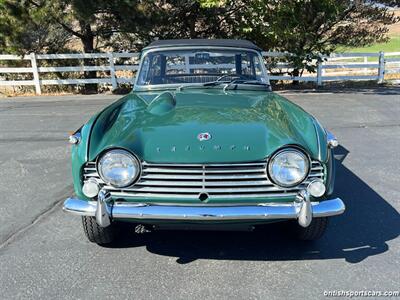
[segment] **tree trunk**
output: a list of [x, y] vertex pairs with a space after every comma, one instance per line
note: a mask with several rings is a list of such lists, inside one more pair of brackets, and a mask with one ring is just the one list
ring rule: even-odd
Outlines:
[[[90, 24], [87, 23], [83, 21], [79, 21], [80, 26], [81, 28], [82, 36], [81, 40], [83, 47], [84, 53], [93, 53], [94, 51], [94, 37]], [[83, 91], [85, 93], [97, 93], [98, 89], [98, 85], [95, 83], [91, 84], [85, 84]], [[87, 79], [96, 79], [97, 75], [96, 71], [85, 71], [84, 74], [84, 78]], [[87, 59], [83, 60], [85, 61], [84, 65], [89, 66], [95, 66], [95, 59]]]
[[199, 13], [199, 9], [200, 7], [198, 3], [197, 2], [193, 4], [190, 9], [191, 11], [186, 22], [188, 27], [189, 33], [190, 38], [193, 39], [198, 38], [196, 30], [196, 24], [197, 16]]
[[[300, 74], [300, 70], [296, 68], [297, 69], [294, 69], [292, 74], [294, 78], [295, 77], [298, 77]], [[297, 80], [293, 80], [292, 84], [295, 85], [299, 85], [299, 81]]]

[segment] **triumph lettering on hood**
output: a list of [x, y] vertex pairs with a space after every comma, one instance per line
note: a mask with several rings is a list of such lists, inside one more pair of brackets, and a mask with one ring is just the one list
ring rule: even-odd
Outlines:
[[[200, 151], [203, 151], [209, 148], [210, 149], [218, 151], [223, 150], [222, 146], [218, 145], [215, 145], [207, 146], [202, 145], [198, 147]], [[231, 145], [227, 147], [228, 150], [235, 151], [239, 151], [241, 150], [246, 151], [250, 151], [250, 146], [246, 145], [245, 145], [242, 147], [238, 147], [235, 145]], [[177, 148], [176, 146], [171, 146], [173, 147], [161, 149], [163, 148], [157, 146], [156, 151], [158, 152], [167, 151], [176, 152]], [[189, 151], [193, 150], [191, 146], [188, 145], [183, 147], [185, 151]]]

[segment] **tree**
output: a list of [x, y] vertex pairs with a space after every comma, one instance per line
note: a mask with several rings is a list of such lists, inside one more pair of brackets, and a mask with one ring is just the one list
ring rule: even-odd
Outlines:
[[[109, 47], [110, 38], [116, 33], [126, 31], [134, 32], [140, 30], [145, 30], [146, 26], [150, 26], [150, 20], [147, 10], [152, 8], [151, 1], [129, 0], [98, 1], [94, 0], [25, 0], [21, 1], [11, 0], [0, 0], [0, 46], [8, 52], [24, 53], [32, 51], [39, 52], [57, 52], [64, 51], [73, 38], [77, 40], [85, 53], [91, 53]], [[84, 78], [96, 78], [96, 71], [91, 71], [84, 74]], [[87, 60], [86, 65], [94, 65], [93, 61]], [[96, 86], [87, 86], [93, 90]]]
[[379, 1], [369, 0], [271, 0], [267, 1], [261, 0], [240, 1], [236, 0], [202, 0], [202, 5], [207, 7], [222, 6], [241, 6], [241, 2], [245, 5], [227, 22], [230, 27], [231, 36], [250, 39], [264, 49], [274, 51], [284, 51], [295, 54], [287, 57], [292, 63], [295, 71], [293, 75], [298, 76], [302, 69], [315, 70], [314, 60], [320, 60], [320, 54], [327, 55], [341, 47], [347, 46], [351, 47], [362, 46], [386, 40], [387, 25], [400, 21], [389, 9], [400, 4], [399, 0], [383, 0]]
[[[362, 46], [386, 39], [387, 25], [399, 21], [388, 7], [399, 5], [400, 0], [236, 0], [113, 0], [107, 1], [85, 0], [0, 0], [0, 50], [17, 53], [36, 52], [62, 52], [71, 51], [71, 41], [77, 40], [83, 51], [88, 52], [111, 50], [139, 50], [147, 43], [158, 38], [245, 38], [251, 40], [264, 49], [294, 53], [289, 58], [295, 70], [293, 75], [297, 75], [304, 69], [314, 72], [316, 59], [320, 59], [320, 54], [328, 54], [344, 46]], [[85, 72], [85, 78], [95, 78], [96, 72]]]
[[233, 1], [227, 5], [208, 5], [202, 0], [195, 0], [191, 1], [183, 0], [160, 0], [158, 1], [153, 1], [152, 13], [153, 25], [150, 30], [143, 30], [137, 33], [136, 38], [144, 45], [155, 39], [197, 38], [229, 38], [231, 35], [231, 26], [228, 24], [230, 19], [236, 15], [240, 9], [246, 5], [240, 1], [237, 4]]
[[254, 0], [241, 17], [241, 26], [238, 26], [238, 34], [254, 41], [264, 49], [269, 49], [277, 51], [286, 51], [296, 55], [289, 57], [295, 69], [293, 76], [298, 76], [300, 70], [305, 68], [309, 71], [314, 71], [315, 66], [311, 61], [320, 60], [319, 54], [327, 55], [341, 47], [347, 46], [351, 47], [362, 46], [386, 40], [387, 25], [400, 21], [389, 9], [388, 5], [395, 5], [395, 1], [311, 0], [302, 1], [292, 0], [276, 0], [272, 1]]
[[[108, 46], [107, 42], [112, 35], [119, 32], [128, 30], [132, 32], [143, 30], [151, 25], [150, 18], [148, 12], [151, 11], [152, 1], [128, 0], [99, 1], [91, 0], [25, 0], [21, 1], [11, 0], [0, 0], [0, 28], [3, 35], [3, 40], [11, 46], [10, 49], [14, 48], [24, 51], [31, 51], [36, 42], [34, 34], [30, 40], [24, 39], [28, 33], [37, 33], [39, 28], [47, 28], [52, 27], [63, 32], [64, 36], [75, 37], [81, 44], [83, 51], [89, 53], [104, 47]], [[46, 42], [51, 42], [47, 40], [42, 42], [45, 49]]]
[[36, 52], [41, 52], [46, 51], [55, 53], [59, 52], [68, 51], [65, 47], [71, 38], [71, 35], [65, 32], [62, 28], [51, 23], [46, 20], [42, 22], [38, 23], [31, 19], [22, 11], [17, 11], [18, 8], [13, 7], [11, 13], [4, 9], [4, 2], [0, 2], [0, 48], [1, 52], [23, 54], [31, 51]]

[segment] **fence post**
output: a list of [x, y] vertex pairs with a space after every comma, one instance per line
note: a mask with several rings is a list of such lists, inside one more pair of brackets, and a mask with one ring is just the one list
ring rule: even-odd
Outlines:
[[113, 90], [117, 89], [118, 85], [117, 86], [117, 81], [115, 71], [114, 59], [113, 52], [109, 52], [108, 54], [109, 58], [110, 76], [111, 76], [112, 90]]
[[36, 54], [35, 53], [31, 53], [30, 55], [32, 72], [33, 74], [33, 79], [35, 87], [36, 94], [40, 95], [41, 94], [41, 90], [40, 83], [39, 75], [36, 58]]
[[384, 53], [385, 52], [381, 51], [379, 53], [379, 60], [378, 77], [378, 84], [382, 84], [384, 82], [385, 64]]
[[190, 63], [189, 56], [187, 55], [185, 55], [185, 65], [186, 73], [189, 74], [190, 74]]
[[[368, 57], [364, 56], [363, 61], [366, 65], [368, 62]], [[365, 68], [362, 70], [365, 72], [363, 73], [367, 75], [368, 70], [369, 69]]]
[[321, 55], [319, 58], [320, 58], [317, 63], [317, 87], [319, 87], [323, 85], [323, 77], [322, 79], [323, 73], [323, 63]]

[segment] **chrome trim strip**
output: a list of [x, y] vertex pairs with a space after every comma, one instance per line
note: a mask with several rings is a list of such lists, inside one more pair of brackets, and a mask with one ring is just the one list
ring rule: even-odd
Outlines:
[[143, 162], [142, 165], [145, 166], [156, 166], [154, 165], [161, 167], [185, 167], [183, 168], [190, 167], [200, 167], [200, 168], [204, 165], [208, 167], [227, 167], [234, 166], [232, 167], [255, 166], [266, 166], [267, 162], [265, 161], [261, 161], [261, 162], [241, 163], [222, 163], [218, 164], [212, 163], [208, 164], [173, 164], [159, 163], [155, 163]]
[[135, 187], [127, 189], [122, 189], [123, 191], [140, 192], [166, 193], [182, 193], [186, 192], [195, 193], [202, 193], [206, 189], [207, 193], [211, 194], [218, 193], [241, 193], [264, 192], [281, 192], [282, 190], [276, 186], [266, 187], [239, 187], [235, 188], [229, 187], [207, 187], [203, 188], [199, 187], [186, 187], [183, 191], [182, 188], [168, 187], [159, 187], [149, 186], [151, 187], [145, 186], [143, 187], [139, 186]]
[[[178, 193], [180, 194], [174, 193], [141, 193], [139, 192], [135, 193], [131, 193], [114, 191], [110, 191], [111, 196], [115, 198], [156, 198], [172, 199], [170, 198], [177, 199], [199, 199], [199, 193]], [[247, 193], [237, 194], [223, 194], [223, 193], [216, 195], [209, 195], [208, 199], [219, 199], [223, 198], [236, 199], [241, 199], [264, 198], [274, 198], [295, 197], [297, 190], [290, 193], [265, 193], [251, 194]]]
[[[165, 163], [152, 163], [143, 161], [141, 166], [147, 167], [151, 167], [155, 166], [160, 167], [177, 168], [196, 167], [201, 168], [205, 165], [208, 167], [247, 167], [262, 166], [266, 166], [268, 162], [266, 161], [247, 163], [224, 163], [216, 164], [212, 163], [196, 164], [182, 164], [176, 163], [178, 164], [172, 163], [169, 164]], [[86, 162], [86, 164], [85, 168], [88, 168], [95, 169], [96, 163], [95, 161], [88, 161], [90, 162]], [[320, 164], [320, 162], [316, 160], [311, 160], [312, 164]]]
[[[117, 202], [112, 205], [107, 203], [107, 211], [111, 211], [111, 219], [118, 219], [159, 220], [185, 220], [208, 221], [239, 220], [262, 220], [285, 219], [298, 219], [300, 211], [300, 205], [297, 203], [276, 203], [272, 204], [268, 203], [256, 205], [236, 206], [185, 206], [163, 205], [152, 205], [144, 203], [135, 203]], [[345, 205], [341, 199], [336, 198], [318, 203], [311, 203], [312, 207], [312, 217], [327, 217], [342, 214], [345, 209]], [[74, 198], [68, 198], [64, 203], [63, 210], [78, 215], [94, 216], [96, 209], [96, 202], [90, 201], [86, 201]]]
[[317, 124], [318, 122], [316, 118], [314, 117], [313, 116], [312, 120], [316, 135], [318, 147], [318, 158], [321, 159], [321, 151], [320, 138], [318, 132]]

